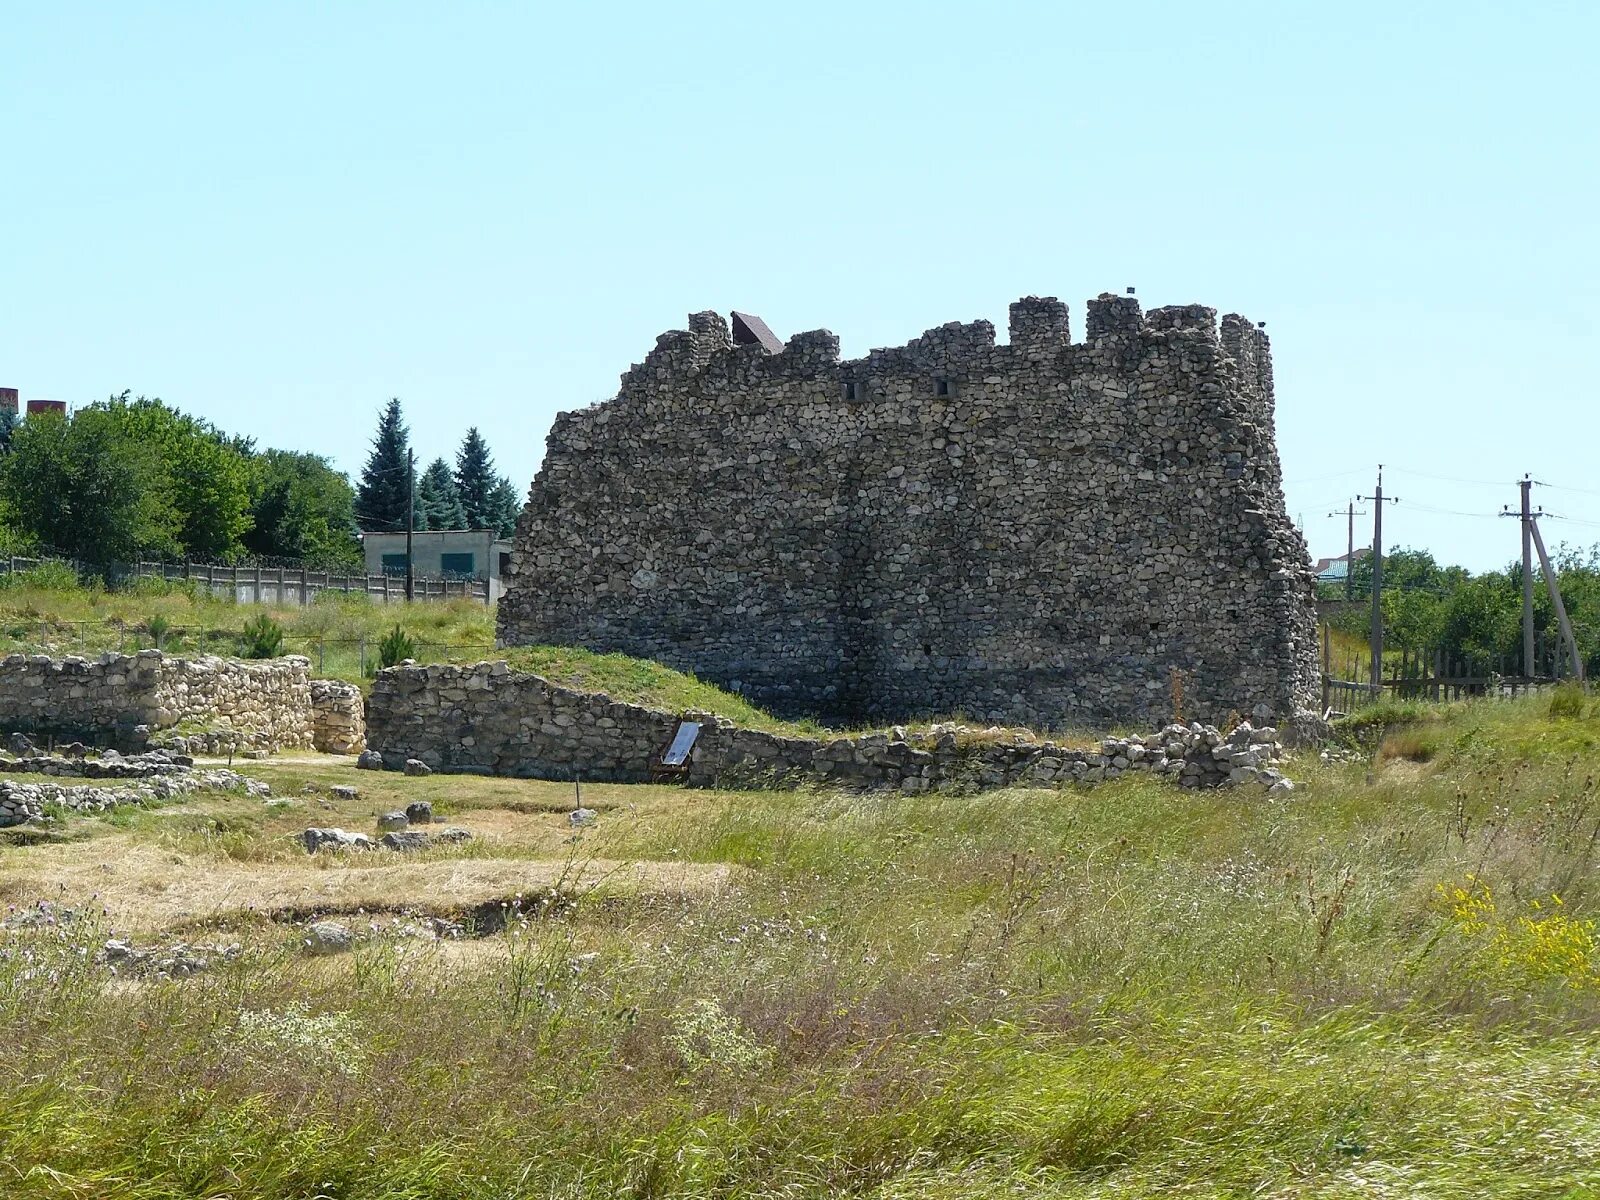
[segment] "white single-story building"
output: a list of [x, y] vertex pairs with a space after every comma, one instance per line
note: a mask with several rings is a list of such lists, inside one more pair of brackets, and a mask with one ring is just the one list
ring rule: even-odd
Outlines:
[[[413, 572], [416, 578], [461, 580], [465, 579], [488, 580], [490, 602], [498, 601], [503, 587], [502, 580], [509, 570], [511, 540], [499, 537], [494, 530], [443, 530], [412, 533]], [[367, 573], [373, 575], [405, 576], [406, 568], [406, 533], [365, 532], [361, 534]]]

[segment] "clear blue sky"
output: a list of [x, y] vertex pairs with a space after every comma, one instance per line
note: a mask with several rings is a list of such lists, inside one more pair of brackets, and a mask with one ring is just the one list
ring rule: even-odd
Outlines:
[[1590, 3], [693, 4], [1, 3], [0, 384], [79, 405], [131, 387], [272, 445], [323, 452], [354, 473], [385, 399], [401, 396], [420, 455], [447, 454], [475, 423], [521, 489], [536, 471], [553, 413], [610, 396], [622, 371], [692, 309], [754, 310], [782, 334], [827, 326], [852, 357], [952, 319], [1004, 319], [1009, 301], [1032, 292], [1069, 299], [1081, 333], [1085, 298], [1134, 284], [1146, 306], [1197, 301], [1266, 321], [1275, 346], [1279, 431], [1291, 513], [1304, 516], [1314, 554], [1343, 551], [1344, 523], [1322, 515], [1390, 463], [1389, 538], [1480, 569], [1516, 555], [1516, 523], [1472, 516], [1514, 501], [1520, 473], [1590, 492], [1540, 491], [1545, 507], [1591, 522], [1548, 525], [1550, 540], [1600, 541], [1596, 353], [1600, 348], [1600, 160], [1594, 70], [1600, 8]]

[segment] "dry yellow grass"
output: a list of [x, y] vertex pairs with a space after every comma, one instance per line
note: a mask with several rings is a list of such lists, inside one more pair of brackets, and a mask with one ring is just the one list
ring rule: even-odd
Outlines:
[[[250, 774], [269, 780], [277, 794], [272, 804], [237, 796], [197, 796], [181, 804], [125, 813], [119, 822], [73, 822], [82, 839], [0, 851], [0, 902], [19, 905], [64, 898], [77, 905], [92, 896], [114, 928], [130, 932], [174, 932], [249, 918], [274, 919], [311, 913], [408, 911], [442, 915], [458, 914], [501, 899], [551, 890], [637, 904], [678, 904], [715, 895], [739, 868], [715, 864], [594, 857], [566, 820], [573, 803], [572, 785], [521, 780], [355, 773], [348, 759], [321, 756], [288, 762], [248, 764]], [[425, 798], [475, 835], [464, 847], [418, 853], [367, 851], [306, 853], [297, 836], [308, 826], [335, 826], [376, 837], [375, 816]], [[605, 813], [641, 805], [673, 812], [693, 797], [680, 789], [602, 786], [584, 788], [583, 803]], [[337, 799], [324, 785], [333, 781], [357, 784], [357, 798]]]
[[95, 896], [115, 928], [134, 932], [177, 931], [245, 918], [309, 913], [414, 911], [444, 915], [460, 913], [490, 901], [557, 888], [578, 895], [599, 889], [601, 895], [638, 900], [676, 901], [712, 895], [727, 882], [732, 868], [715, 864], [479, 858], [445, 858], [419, 861], [380, 851], [349, 855], [304, 856], [301, 862], [242, 863], [174, 853], [121, 835], [85, 843], [33, 848], [28, 864], [7, 873], [4, 900], [14, 904], [60, 897]]

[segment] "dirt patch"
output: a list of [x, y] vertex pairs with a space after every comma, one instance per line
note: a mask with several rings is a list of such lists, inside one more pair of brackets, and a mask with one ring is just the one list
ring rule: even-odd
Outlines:
[[7, 900], [13, 903], [42, 899], [104, 907], [109, 921], [119, 929], [146, 931], [188, 929], [233, 919], [313, 912], [396, 911], [455, 914], [512, 897], [558, 888], [570, 893], [682, 902], [712, 897], [729, 882], [735, 869], [723, 864], [552, 859], [467, 858], [412, 861], [389, 855], [318, 856], [295, 862], [234, 862], [183, 855], [118, 836], [96, 840], [90, 857], [82, 845], [30, 848], [28, 862], [17, 864], [6, 881]]

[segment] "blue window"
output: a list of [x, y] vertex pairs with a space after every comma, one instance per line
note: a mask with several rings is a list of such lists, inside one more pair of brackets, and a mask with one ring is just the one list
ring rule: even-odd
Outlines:
[[393, 576], [397, 575], [402, 576], [406, 573], [407, 557], [404, 553], [390, 554], [382, 554], [382, 574]]
[[469, 577], [473, 575], [475, 570], [475, 557], [473, 553], [441, 553], [440, 562], [441, 573], [448, 577]]

